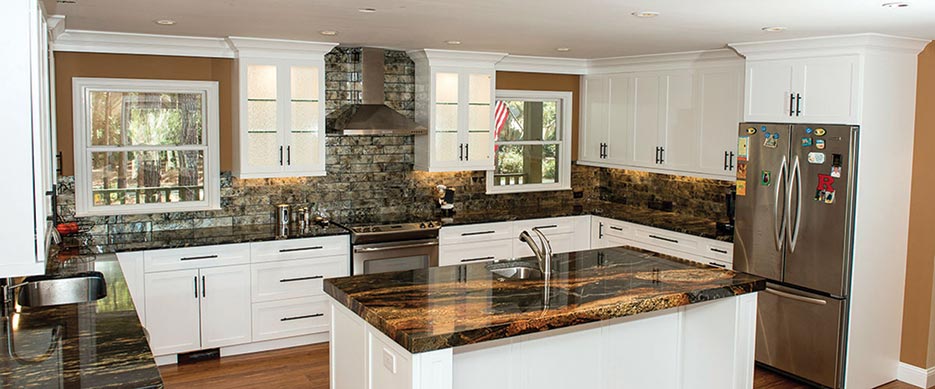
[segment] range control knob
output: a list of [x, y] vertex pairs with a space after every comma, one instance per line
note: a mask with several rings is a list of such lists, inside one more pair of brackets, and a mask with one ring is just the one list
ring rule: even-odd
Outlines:
[[423, 229], [426, 228], [426, 224], [424, 223], [420, 223], [419, 228]]
[[429, 222], [428, 225], [429, 228], [433, 228], [434, 226], [432, 222]]

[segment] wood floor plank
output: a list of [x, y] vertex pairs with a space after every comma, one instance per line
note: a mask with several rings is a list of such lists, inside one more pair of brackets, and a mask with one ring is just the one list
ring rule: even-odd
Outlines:
[[[159, 367], [167, 389], [206, 388], [217, 388], [234, 389], [263, 387], [268, 388], [294, 388], [329, 389], [329, 349], [327, 343], [223, 358], [219, 360], [200, 362], [183, 366], [173, 365]], [[810, 386], [765, 369], [756, 368], [754, 379], [754, 389], [810, 389]], [[894, 381], [877, 389], [916, 389], [916, 387], [905, 383]]]

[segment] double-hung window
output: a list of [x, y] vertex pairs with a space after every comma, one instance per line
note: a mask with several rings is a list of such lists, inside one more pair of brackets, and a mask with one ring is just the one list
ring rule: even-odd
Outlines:
[[570, 190], [572, 92], [499, 90], [496, 93], [494, 150], [495, 160], [495, 170], [487, 172], [487, 194], [559, 190]]
[[150, 213], [219, 209], [218, 124], [218, 86], [216, 82], [86, 78], [73, 78], [76, 213], [79, 216]]

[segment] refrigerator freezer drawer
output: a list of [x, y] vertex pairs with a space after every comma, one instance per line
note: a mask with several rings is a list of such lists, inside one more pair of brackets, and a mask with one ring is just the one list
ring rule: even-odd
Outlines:
[[831, 388], [841, 388], [841, 371], [843, 322], [845, 309], [845, 301], [804, 292], [767, 283], [767, 289], [759, 293], [756, 347], [756, 360], [762, 363]]

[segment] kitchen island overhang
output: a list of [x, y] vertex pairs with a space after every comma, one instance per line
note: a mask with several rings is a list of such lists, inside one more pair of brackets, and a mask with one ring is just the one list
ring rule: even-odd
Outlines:
[[491, 273], [484, 263], [332, 279], [325, 282], [325, 291], [332, 299], [331, 378], [332, 388], [558, 388], [575, 386], [591, 388], [644, 387], [752, 387], [757, 291], [765, 289], [764, 279], [717, 268], [710, 268], [640, 250], [614, 248], [554, 255], [553, 273], [548, 283], [541, 279], [509, 280]]

